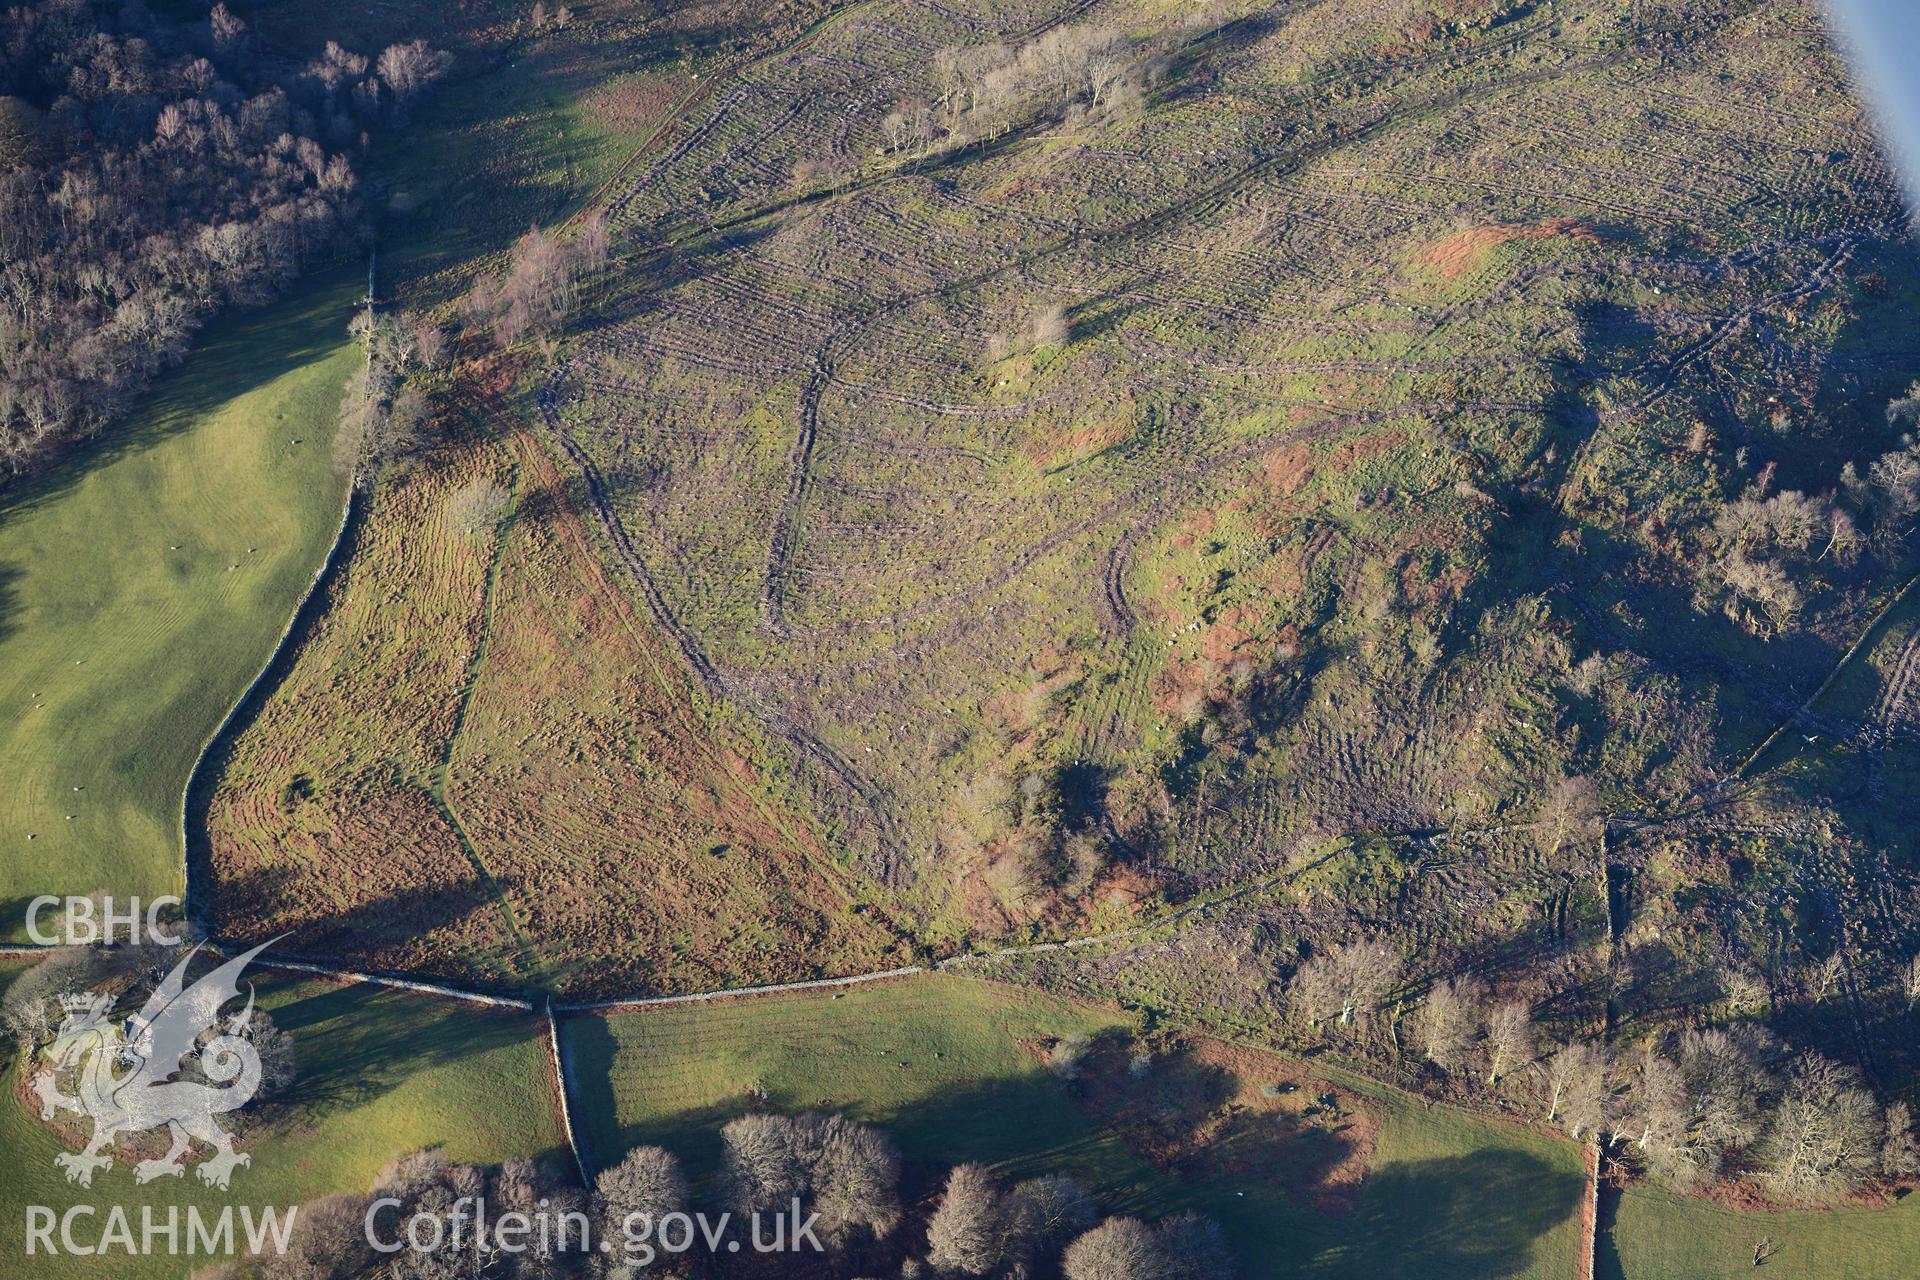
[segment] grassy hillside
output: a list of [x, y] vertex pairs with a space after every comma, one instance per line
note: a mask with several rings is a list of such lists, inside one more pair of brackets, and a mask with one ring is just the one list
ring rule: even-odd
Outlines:
[[[14, 1096], [20, 1064], [8, 1063], [5, 1100], [0, 1100], [0, 1140], [9, 1155], [0, 1178], [0, 1256], [23, 1259], [25, 1205], [126, 1204], [143, 1205], [286, 1206], [338, 1191], [365, 1192], [386, 1162], [408, 1151], [439, 1144], [452, 1160], [483, 1164], [562, 1151], [540, 1025], [531, 1018], [490, 1014], [378, 988], [268, 979], [259, 984], [261, 1003], [295, 1040], [299, 1077], [285, 1094], [248, 1110], [236, 1147], [252, 1155], [253, 1165], [236, 1171], [230, 1193], [212, 1191], [189, 1175], [137, 1187], [126, 1158], [96, 1177], [91, 1190], [70, 1186], [51, 1159], [64, 1148], [57, 1136], [28, 1117]], [[50, 1279], [176, 1280], [183, 1272], [180, 1260], [63, 1258], [34, 1258], [33, 1275]], [[0, 983], [19, 969], [0, 969]]]
[[[896, 1137], [909, 1164], [926, 1171], [978, 1159], [1013, 1177], [1067, 1170], [1095, 1185], [1106, 1208], [1154, 1216], [1196, 1208], [1227, 1224], [1250, 1275], [1351, 1280], [1412, 1272], [1461, 1280], [1530, 1277], [1562, 1279], [1571, 1272], [1581, 1176], [1575, 1148], [1376, 1089], [1352, 1106], [1373, 1126], [1373, 1155], [1356, 1195], [1332, 1217], [1313, 1208], [1317, 1189], [1293, 1165], [1302, 1147], [1278, 1146], [1283, 1159], [1262, 1163], [1258, 1128], [1194, 1161], [1167, 1161], [1116, 1112], [1101, 1111], [1099, 1073], [1070, 1084], [1041, 1063], [1046, 1044], [1074, 1033], [1096, 1038], [1133, 1029], [1125, 1017], [966, 979], [939, 975], [825, 994], [762, 998], [708, 1006], [673, 1006], [603, 1019], [570, 1017], [563, 1025], [579, 1078], [594, 1158], [607, 1162], [637, 1143], [660, 1143], [678, 1152], [696, 1177], [711, 1175], [718, 1158], [717, 1127], [750, 1108], [749, 1090], [759, 1090], [773, 1110], [828, 1108], [880, 1123]], [[1172, 1057], [1156, 1063], [1141, 1101], [1150, 1116], [1180, 1109], [1199, 1071]], [[1269, 1084], [1295, 1068], [1251, 1054], [1235, 1061], [1246, 1090], [1237, 1106], [1259, 1112]]]
[[[1656, 1190], [1637, 1188], [1627, 1191], [1602, 1256], [1598, 1280], [1662, 1280], [1683, 1275], [1691, 1280], [1716, 1280], [1765, 1275], [1770, 1280], [1909, 1280], [1920, 1257], [1920, 1201], [1911, 1196], [1897, 1207], [1883, 1210], [1839, 1210], [1816, 1213], [1750, 1213], [1674, 1198]], [[1772, 1242], [1760, 1271], [1755, 1270], [1755, 1248], [1763, 1242]]]
[[134, 418], [44, 480], [0, 499], [0, 801], [0, 938], [23, 936], [22, 900], [37, 894], [109, 890], [121, 896], [178, 893], [183, 888], [180, 799], [193, 758], [235, 698], [260, 668], [335, 531], [346, 487], [331, 450], [339, 397], [357, 352], [344, 331], [357, 288], [351, 271], [303, 287], [295, 299], [215, 325], [181, 368], [163, 379]]

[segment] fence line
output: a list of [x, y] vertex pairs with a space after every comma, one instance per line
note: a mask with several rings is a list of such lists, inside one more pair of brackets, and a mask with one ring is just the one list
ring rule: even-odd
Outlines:
[[[524, 1013], [533, 1013], [536, 1007], [531, 1000], [485, 994], [449, 985], [376, 972], [351, 970], [293, 958], [272, 958], [262, 955], [251, 963], [261, 967], [303, 973], [446, 998]], [[234, 947], [220, 942], [208, 942], [208, 949], [231, 956]]]

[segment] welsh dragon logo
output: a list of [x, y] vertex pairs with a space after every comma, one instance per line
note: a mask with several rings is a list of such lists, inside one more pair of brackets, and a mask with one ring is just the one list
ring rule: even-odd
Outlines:
[[[112, 1166], [110, 1149], [120, 1136], [167, 1127], [172, 1144], [165, 1156], [135, 1164], [136, 1183], [185, 1174], [185, 1158], [195, 1140], [214, 1149], [195, 1169], [199, 1179], [225, 1190], [235, 1169], [251, 1163], [251, 1156], [233, 1149], [233, 1138], [219, 1126], [215, 1117], [244, 1107], [259, 1089], [263, 1073], [259, 1051], [242, 1036], [255, 1008], [250, 984], [245, 1008], [220, 1030], [219, 1010], [240, 995], [239, 976], [266, 943], [219, 966], [188, 987], [186, 970], [201, 948], [196, 947], [171, 970], [138, 1013], [119, 1024], [109, 1019], [117, 1000], [112, 995], [91, 993], [62, 997], [63, 1023], [43, 1054], [50, 1066], [35, 1075], [32, 1088], [42, 1101], [42, 1120], [51, 1120], [58, 1109], [79, 1112], [94, 1120], [93, 1135], [83, 1151], [54, 1157], [70, 1181], [89, 1187], [95, 1172]], [[77, 1097], [62, 1093], [57, 1079], [78, 1068]], [[185, 1058], [196, 1054], [198, 1079], [178, 1079]]]

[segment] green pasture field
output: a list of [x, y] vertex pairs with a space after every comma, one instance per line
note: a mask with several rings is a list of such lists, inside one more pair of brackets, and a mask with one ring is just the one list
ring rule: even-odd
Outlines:
[[311, 282], [286, 302], [212, 326], [184, 365], [161, 381], [135, 415], [43, 479], [0, 498], [0, 867], [0, 938], [22, 939], [25, 901], [40, 893], [160, 896], [183, 890], [180, 801], [195, 756], [220, 719], [261, 667], [334, 536], [347, 486], [331, 451], [340, 395], [358, 352], [345, 330], [359, 283], [352, 271]]
[[[125, 1158], [95, 1176], [91, 1189], [70, 1185], [52, 1160], [64, 1148], [59, 1137], [31, 1119], [15, 1096], [22, 1069], [13, 1062], [6, 1067], [7, 1098], [0, 1099], [0, 1145], [7, 1153], [0, 1179], [0, 1272], [44, 1279], [176, 1280], [188, 1270], [186, 1259], [24, 1257], [26, 1205], [43, 1205], [63, 1214], [73, 1204], [128, 1207], [137, 1232], [139, 1206], [200, 1206], [203, 1213], [231, 1205], [284, 1207], [338, 1192], [366, 1192], [383, 1167], [399, 1155], [438, 1145], [452, 1161], [491, 1165], [520, 1156], [564, 1155], [539, 1022], [525, 1016], [481, 1011], [377, 987], [267, 977], [259, 983], [260, 1003], [296, 1042], [297, 1079], [280, 1097], [250, 1107], [235, 1146], [253, 1156], [252, 1165], [236, 1171], [229, 1192], [207, 1188], [190, 1174], [138, 1186]], [[0, 968], [0, 984], [8, 983], [23, 967], [15, 961]], [[196, 1147], [190, 1166], [206, 1154]]]
[[[1655, 1189], [1638, 1187], [1626, 1191], [1612, 1231], [1603, 1239], [1598, 1280], [1718, 1280], [1759, 1275], [1769, 1280], [1910, 1280], [1920, 1268], [1920, 1198], [1910, 1196], [1890, 1209], [1845, 1209], [1811, 1212], [1742, 1212], [1696, 1200], [1680, 1199]], [[1772, 1241], [1772, 1250], [1757, 1270], [1754, 1262], [1756, 1245]]]
[[758, 1088], [774, 1111], [833, 1110], [880, 1124], [896, 1138], [911, 1169], [931, 1174], [960, 1161], [984, 1161], [1009, 1178], [1068, 1171], [1094, 1186], [1105, 1210], [1155, 1217], [1193, 1208], [1226, 1224], [1249, 1276], [1351, 1278], [1410, 1275], [1480, 1279], [1568, 1276], [1577, 1250], [1581, 1169], [1575, 1147], [1357, 1082], [1378, 1104], [1381, 1121], [1375, 1164], [1350, 1216], [1326, 1218], [1254, 1176], [1191, 1183], [1155, 1170], [1079, 1107], [1067, 1082], [1046, 1069], [1034, 1048], [1060, 1036], [1135, 1029], [1130, 1017], [947, 974], [821, 992], [565, 1020], [591, 1153], [604, 1164], [643, 1142], [664, 1145], [681, 1156], [696, 1179], [710, 1179], [718, 1165], [720, 1126], [750, 1108], [749, 1091]]

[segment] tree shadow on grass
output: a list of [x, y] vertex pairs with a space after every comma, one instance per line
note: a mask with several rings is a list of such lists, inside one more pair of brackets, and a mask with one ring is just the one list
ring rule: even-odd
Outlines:
[[17, 583], [23, 575], [19, 568], [11, 564], [0, 564], [0, 642], [4, 642], [16, 629], [15, 616], [21, 608]]
[[[295, 1036], [298, 1075], [294, 1083], [271, 1100], [269, 1116], [324, 1114], [327, 1110], [359, 1106], [383, 1096], [414, 1074], [536, 1039], [541, 1033], [540, 1019], [530, 1014], [456, 1004], [448, 1000], [363, 984], [324, 986], [270, 1009], [275, 1026]], [[296, 988], [306, 980], [295, 974], [270, 978], [267, 990]]]
[[[1533, 1260], [1536, 1243], [1576, 1214], [1584, 1186], [1580, 1173], [1521, 1151], [1491, 1148], [1463, 1155], [1394, 1164], [1368, 1179], [1361, 1203], [1340, 1232], [1347, 1242], [1301, 1270], [1307, 1275], [1360, 1277], [1418, 1275], [1433, 1280], [1496, 1280], [1521, 1273]], [[1270, 1274], [1286, 1274], [1286, 1269], [1272, 1268]]]

